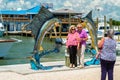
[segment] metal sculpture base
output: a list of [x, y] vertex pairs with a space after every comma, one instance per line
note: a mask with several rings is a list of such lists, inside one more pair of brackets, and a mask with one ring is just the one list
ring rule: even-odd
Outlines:
[[47, 52], [47, 50], [40, 53], [36, 52], [36, 54], [35, 52], [33, 56], [29, 57], [30, 61], [31, 69], [36, 70], [42, 69], [45, 70], [51, 69], [53, 67], [47, 67], [43, 66], [40, 62], [40, 58], [44, 56], [45, 55], [47, 55], [51, 53], [58, 53], [59, 51], [60, 50], [56, 48], [52, 50], [48, 50]]

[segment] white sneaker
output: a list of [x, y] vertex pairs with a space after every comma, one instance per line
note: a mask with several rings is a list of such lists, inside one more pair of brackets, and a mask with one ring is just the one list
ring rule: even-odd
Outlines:
[[85, 66], [82, 65], [78, 66], [78, 68], [85, 68], [83, 67]]

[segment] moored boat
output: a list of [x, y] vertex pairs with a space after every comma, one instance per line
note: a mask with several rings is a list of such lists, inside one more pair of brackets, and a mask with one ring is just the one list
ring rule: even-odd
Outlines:
[[110, 26], [107, 22], [106, 25], [107, 26], [104, 26], [104, 22], [100, 22], [99, 24], [98, 22], [98, 32], [97, 37], [100, 38], [104, 37], [105, 31], [105, 27], [106, 29], [107, 32], [110, 28]]

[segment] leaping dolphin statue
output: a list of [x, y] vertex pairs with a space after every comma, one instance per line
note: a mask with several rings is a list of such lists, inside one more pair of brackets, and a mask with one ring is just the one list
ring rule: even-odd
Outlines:
[[29, 29], [31, 30], [33, 35], [35, 39], [35, 42], [33, 52], [36, 51], [38, 52], [42, 44], [42, 42], [44, 38], [44, 37], [48, 31], [49, 31], [54, 27], [56, 22], [58, 22], [60, 21], [56, 18], [54, 16], [48, 9], [42, 6], [41, 5], [40, 12], [39, 10], [38, 14], [35, 15], [35, 16], [30, 23], [26, 26], [26, 30], [30, 30]]
[[39, 51], [42, 45], [43, 40], [47, 32], [54, 28], [56, 22], [59, 22], [59, 19], [55, 18], [53, 14], [47, 9], [45, 7], [41, 6], [39, 13], [35, 15], [35, 16], [30, 23], [26, 25], [26, 30], [31, 30], [34, 37], [35, 41], [33, 52], [34, 53], [32, 57], [27, 57], [30, 59], [31, 67], [31, 68], [36, 70], [37, 69], [46, 69], [45, 67], [40, 64], [40, 58], [45, 55], [49, 54], [53, 52], [57, 52], [59, 51], [59, 47], [57, 44], [53, 50], [43, 51], [41, 52]]
[[96, 26], [92, 18], [92, 11], [90, 11], [86, 16], [82, 18], [84, 21], [84, 23], [89, 32], [89, 33], [91, 37], [92, 45], [91, 44], [92, 48], [93, 48], [97, 51], [95, 52], [98, 52], [97, 41], [97, 35]]
[[[27, 25], [26, 30], [29, 29], [27, 30], [31, 29], [33, 36], [34, 34], [35, 41], [34, 48], [33, 50], [34, 54], [32, 58], [31, 59], [31, 68], [34, 69], [44, 69], [44, 68], [40, 63], [40, 57], [44, 55], [49, 54], [51, 52], [56, 52], [56, 49], [55, 49], [45, 52], [39, 54], [39, 50], [42, 43], [44, 37], [47, 32], [53, 28], [55, 23], [60, 21], [56, 18], [54, 16], [49, 10], [42, 6], [41, 7], [39, 13], [36, 15], [35, 16], [31, 22]], [[93, 47], [94, 47], [96, 51], [98, 51], [97, 46], [97, 38], [95, 29], [95, 25], [91, 17], [92, 16], [91, 13], [91, 11], [87, 16], [83, 18], [85, 20], [86, 26], [90, 33], [90, 35], [92, 39]]]

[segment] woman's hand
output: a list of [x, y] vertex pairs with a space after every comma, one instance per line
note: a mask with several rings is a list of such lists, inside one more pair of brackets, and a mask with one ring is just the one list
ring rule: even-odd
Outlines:
[[88, 38], [82, 38], [82, 41], [84, 41], [88, 40]]
[[68, 46], [65, 47], [68, 48]]
[[100, 54], [101, 53], [97, 53], [96, 55], [96, 59], [98, 59]]
[[81, 47], [77, 46], [77, 50], [81, 49], [79, 48]]

